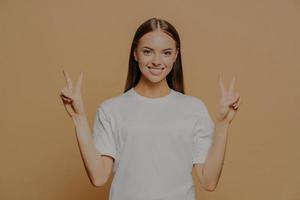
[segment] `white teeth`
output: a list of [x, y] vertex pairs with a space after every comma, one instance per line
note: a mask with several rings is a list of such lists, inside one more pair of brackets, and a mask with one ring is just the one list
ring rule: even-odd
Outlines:
[[163, 70], [165, 68], [160, 68], [148, 67], [149, 69], [153, 69], [158, 70], [158, 69]]
[[151, 73], [156, 76], [160, 75], [164, 69], [165, 68], [160, 68], [148, 67], [148, 68], [150, 72]]

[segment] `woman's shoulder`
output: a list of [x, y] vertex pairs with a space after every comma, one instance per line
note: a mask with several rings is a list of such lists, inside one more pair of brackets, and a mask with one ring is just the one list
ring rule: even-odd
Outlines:
[[203, 99], [199, 97], [192, 95], [188, 94], [184, 94], [180, 93], [180, 96], [183, 102], [187, 105], [188, 105], [192, 107], [201, 108], [206, 107], [206, 105]]
[[125, 105], [128, 98], [127, 97], [127, 92], [126, 92], [124, 93], [123, 93], [113, 96], [106, 98], [99, 103], [98, 108], [99, 109], [107, 110], [116, 109], [121, 105], [125, 103]]

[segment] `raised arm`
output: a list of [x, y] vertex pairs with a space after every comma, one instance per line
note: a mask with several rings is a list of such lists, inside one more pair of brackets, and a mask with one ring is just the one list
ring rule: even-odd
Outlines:
[[87, 173], [90, 181], [96, 188], [105, 184], [109, 177], [112, 169], [113, 163], [113, 159], [109, 157], [97, 155], [95, 146], [93, 142], [91, 130], [86, 116], [82, 99], [81, 94], [81, 86], [83, 75], [83, 73], [81, 73], [75, 87], [73, 88], [72, 82], [67, 72], [63, 71], [67, 86], [62, 89], [60, 95], [66, 110], [68, 114], [72, 119], [74, 123], [75, 127], [76, 136], [82, 159]]
[[231, 82], [228, 90], [226, 90], [222, 79], [220, 74], [219, 77], [219, 84], [221, 96], [220, 98], [219, 105], [218, 116], [216, 122], [214, 135], [212, 144], [209, 150], [205, 163], [195, 165], [196, 171], [200, 181], [202, 187], [208, 191], [214, 191], [216, 188], [220, 178], [223, 167], [225, 156], [228, 133], [229, 126], [233, 119], [241, 103], [241, 99], [239, 93], [234, 91], [236, 77], [233, 78]]

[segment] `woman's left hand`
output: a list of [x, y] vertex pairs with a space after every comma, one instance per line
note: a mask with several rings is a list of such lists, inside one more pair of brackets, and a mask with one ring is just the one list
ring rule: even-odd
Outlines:
[[228, 90], [225, 89], [223, 81], [221, 77], [221, 75], [219, 75], [219, 85], [221, 96], [219, 101], [219, 105], [218, 118], [219, 122], [226, 122], [230, 124], [234, 117], [238, 109], [241, 102], [241, 98], [238, 92], [235, 92], [234, 90], [236, 79], [236, 77], [235, 77], [231, 80], [230, 85]]

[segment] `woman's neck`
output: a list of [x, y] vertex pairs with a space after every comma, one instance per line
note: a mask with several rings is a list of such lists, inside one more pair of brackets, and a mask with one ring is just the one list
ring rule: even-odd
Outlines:
[[149, 82], [151, 81], [146, 81], [141, 77], [140, 81], [138, 83], [134, 88], [134, 90], [140, 94], [140, 95], [151, 98], [156, 98], [165, 96], [169, 94], [170, 92], [170, 88], [167, 83], [166, 79], [163, 80], [157, 83]]

